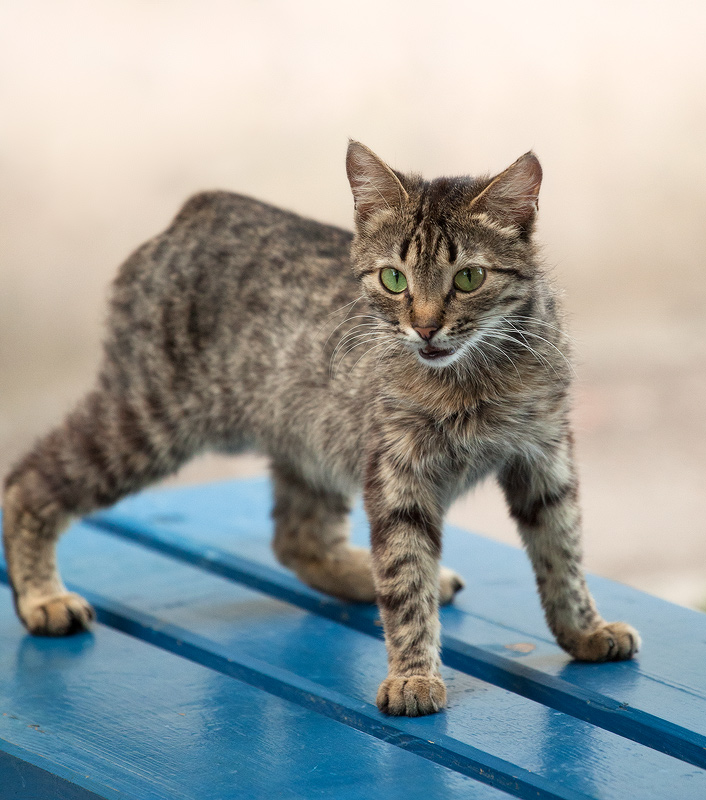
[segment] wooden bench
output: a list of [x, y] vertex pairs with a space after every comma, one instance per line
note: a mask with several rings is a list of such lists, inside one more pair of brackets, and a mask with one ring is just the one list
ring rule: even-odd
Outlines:
[[[5, 570], [0, 578], [0, 799], [77, 800], [108, 798], [228, 800], [232, 798], [420, 798], [635, 798], [706, 798], [706, 616], [596, 577], [590, 581], [604, 617], [631, 621], [643, 634], [644, 650], [634, 662], [598, 665], [575, 664], [555, 645], [543, 621], [529, 564], [521, 551], [457, 530], [446, 530], [443, 561], [463, 573], [468, 587], [442, 615], [444, 670], [450, 705], [444, 713], [419, 719], [385, 717], [377, 711], [373, 699], [387, 666], [376, 608], [346, 605], [307, 588], [276, 564], [270, 551], [270, 483], [259, 479], [143, 493], [73, 526], [59, 547], [65, 579], [95, 604], [99, 622], [94, 633], [56, 640], [28, 637], [13, 614]], [[364, 545], [368, 531], [361, 509], [354, 513], [354, 540]]]

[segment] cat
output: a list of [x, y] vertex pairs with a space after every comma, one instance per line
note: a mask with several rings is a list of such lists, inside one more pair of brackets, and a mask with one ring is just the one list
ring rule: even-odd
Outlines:
[[[390, 668], [377, 694], [377, 707], [386, 714], [415, 716], [437, 712], [446, 705], [446, 690], [440, 674], [438, 605], [450, 602], [464, 581], [440, 563], [443, 515], [452, 501], [487, 475], [496, 474], [532, 563], [546, 620], [559, 645], [577, 660], [596, 661], [630, 659], [640, 646], [639, 634], [627, 624], [603, 621], [587, 588], [581, 564], [580, 515], [569, 414], [571, 371], [559, 300], [539, 260], [532, 237], [542, 173], [537, 156], [527, 153], [494, 178], [441, 178], [431, 181], [395, 171], [364, 145], [350, 141], [345, 164], [354, 200], [355, 234], [229, 192], [201, 192], [186, 203], [167, 230], [142, 246], [124, 263], [114, 283], [104, 356], [95, 387], [56, 430], [43, 437], [6, 477], [4, 499], [4, 547], [18, 615], [31, 634], [60, 636], [90, 627], [94, 614], [86, 600], [66, 590], [56, 569], [55, 542], [70, 518], [109, 504], [170, 473], [195, 454], [208, 449], [236, 453], [251, 447], [269, 455], [274, 486], [274, 550], [278, 559], [312, 587], [350, 601], [379, 603]], [[371, 533], [371, 551], [347, 544], [350, 503], [362, 486]]]

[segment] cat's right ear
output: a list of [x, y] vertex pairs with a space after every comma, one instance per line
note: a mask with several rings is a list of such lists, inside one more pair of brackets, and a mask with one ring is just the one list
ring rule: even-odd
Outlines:
[[409, 199], [406, 191], [393, 171], [374, 153], [364, 145], [350, 139], [347, 152], [346, 165], [348, 178], [354, 198], [356, 223], [363, 223], [377, 210], [399, 208]]

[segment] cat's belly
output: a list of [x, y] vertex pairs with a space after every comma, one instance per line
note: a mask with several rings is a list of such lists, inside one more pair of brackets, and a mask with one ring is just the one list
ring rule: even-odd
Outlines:
[[484, 457], [479, 456], [449, 481], [448, 488], [443, 508], [447, 510], [454, 501], [471, 490], [484, 479], [496, 472], [501, 463], [499, 459], [488, 454]]
[[333, 491], [347, 495], [356, 494], [361, 485], [365, 461], [367, 420], [365, 412], [357, 398], [334, 395], [323, 388], [309, 385], [302, 389], [290, 382], [287, 389], [263, 398], [256, 411], [250, 414], [250, 433], [254, 448], [269, 456], [275, 463], [295, 471], [313, 487], [322, 491]]

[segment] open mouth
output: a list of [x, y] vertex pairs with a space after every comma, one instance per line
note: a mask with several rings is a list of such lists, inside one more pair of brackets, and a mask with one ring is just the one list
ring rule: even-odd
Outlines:
[[455, 352], [455, 348], [445, 349], [436, 348], [428, 344], [423, 348], [418, 351], [420, 356], [426, 360], [434, 360], [443, 358], [451, 355]]

